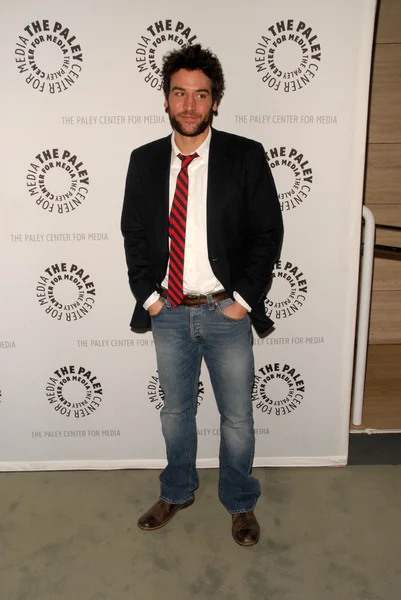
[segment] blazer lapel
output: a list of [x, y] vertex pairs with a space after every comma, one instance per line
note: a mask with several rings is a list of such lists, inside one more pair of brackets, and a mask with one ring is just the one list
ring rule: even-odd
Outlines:
[[156, 237], [156, 243], [161, 240], [163, 249], [168, 252], [168, 224], [169, 202], [169, 182], [171, 158], [171, 136], [161, 139], [157, 147], [154, 152], [150, 166], [149, 179], [151, 182], [151, 196], [150, 200], [153, 205], [152, 217], [154, 221], [154, 226], [158, 233]]
[[208, 171], [207, 202], [207, 232], [209, 252], [210, 254], [213, 242], [216, 238], [216, 230], [218, 223], [218, 208], [226, 194], [227, 184], [231, 163], [227, 145], [225, 137], [221, 135], [219, 131], [212, 129], [212, 135], [210, 145]]

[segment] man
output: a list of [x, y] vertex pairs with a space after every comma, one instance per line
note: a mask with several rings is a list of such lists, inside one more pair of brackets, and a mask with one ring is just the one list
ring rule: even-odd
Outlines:
[[128, 171], [122, 217], [122, 225], [130, 285], [137, 302], [131, 324], [135, 328], [152, 327], [156, 351], [159, 380], [165, 396], [161, 419], [167, 454], [167, 466], [160, 475], [161, 497], [137, 522], [142, 530], [155, 530], [167, 524], [179, 510], [192, 505], [199, 480], [195, 464], [197, 444], [196, 414], [199, 373], [202, 357], [207, 365], [221, 419], [219, 498], [232, 516], [232, 535], [237, 543], [248, 547], [259, 540], [260, 528], [253, 511], [260, 493], [260, 484], [251, 474], [254, 450], [254, 433], [251, 396], [253, 380], [253, 363], [251, 321], [259, 334], [267, 331], [272, 324], [265, 314], [264, 299], [274, 263], [278, 255], [282, 237], [282, 218], [275, 187], [260, 143], [212, 129], [211, 124], [224, 92], [224, 78], [219, 59], [209, 51], [197, 45], [170, 52], [163, 62], [164, 105], [173, 129], [173, 135], [133, 150]]

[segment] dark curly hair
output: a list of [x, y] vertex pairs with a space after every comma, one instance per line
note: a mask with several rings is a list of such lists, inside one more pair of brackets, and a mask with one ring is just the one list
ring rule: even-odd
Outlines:
[[[180, 49], [170, 51], [163, 58], [162, 70], [163, 86], [164, 93], [167, 99], [170, 91], [170, 83], [172, 75], [181, 69], [190, 70], [201, 70], [211, 80], [212, 86], [212, 100], [217, 102], [218, 107], [224, 94], [225, 85], [224, 76], [221, 64], [218, 58], [208, 49], [203, 49], [199, 43], [195, 45], [188, 45]], [[213, 112], [217, 116], [217, 110]]]

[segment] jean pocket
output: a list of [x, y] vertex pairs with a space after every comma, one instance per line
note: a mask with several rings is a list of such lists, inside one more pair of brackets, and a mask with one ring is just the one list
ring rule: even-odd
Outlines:
[[222, 317], [228, 321], [233, 322], [241, 322], [247, 319], [248, 317], [248, 313], [246, 314], [242, 317], [238, 318], [234, 318], [229, 316], [223, 312], [224, 308], [233, 304], [234, 301], [230, 298], [227, 299], [223, 300], [222, 300], [217, 303], [217, 311]]
[[165, 310], [166, 306], [166, 299], [162, 297], [160, 297], [160, 301], [161, 300], [163, 304], [159, 311], [157, 313], [153, 314], [149, 314], [151, 318], [151, 319], [155, 319], [155, 318], [159, 317], [160, 314]]

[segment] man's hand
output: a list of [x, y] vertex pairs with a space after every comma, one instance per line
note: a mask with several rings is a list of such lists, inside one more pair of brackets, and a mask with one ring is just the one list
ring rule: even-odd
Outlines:
[[247, 313], [248, 312], [246, 308], [241, 305], [240, 303], [235, 300], [234, 300], [233, 304], [230, 305], [221, 310], [223, 311], [222, 312], [230, 318], [235, 319], [242, 319]]
[[163, 303], [164, 304], [159, 298], [158, 300], [149, 306], [148, 311], [151, 316], [153, 316], [160, 312], [163, 307]]

